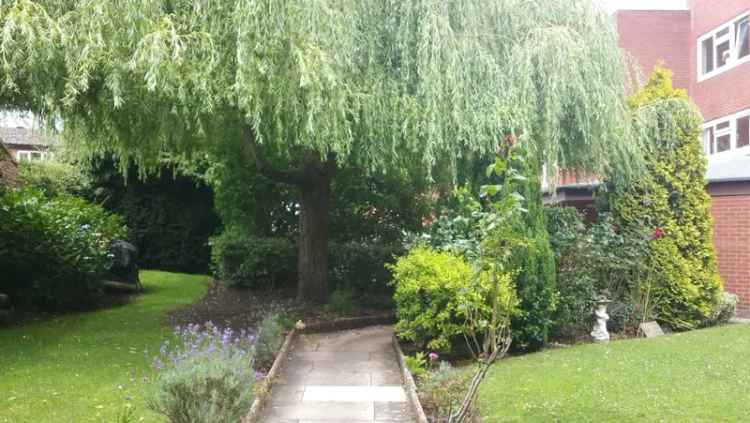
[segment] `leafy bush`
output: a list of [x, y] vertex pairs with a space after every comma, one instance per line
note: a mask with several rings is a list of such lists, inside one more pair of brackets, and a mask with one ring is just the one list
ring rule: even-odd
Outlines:
[[[235, 227], [229, 227], [222, 234], [211, 239], [212, 257], [216, 274], [222, 281], [232, 286], [251, 287], [277, 287], [292, 284], [297, 280], [297, 249], [294, 242], [285, 238], [268, 238], [248, 236]], [[329, 246], [329, 263], [330, 283], [332, 290], [341, 289], [349, 289], [359, 294], [366, 293], [388, 293], [392, 273], [385, 265], [395, 261], [395, 256], [404, 251], [400, 245], [385, 245], [350, 242], [345, 243], [331, 242]]]
[[357, 308], [355, 302], [355, 294], [353, 290], [349, 288], [337, 288], [332, 293], [326, 306], [327, 311], [341, 315], [353, 315]]
[[256, 344], [255, 358], [259, 368], [265, 368], [271, 366], [284, 340], [283, 334], [284, 328], [281, 317], [278, 313], [272, 313], [264, 318], [261, 322], [258, 329], [258, 336]]
[[254, 338], [243, 332], [236, 334], [230, 329], [220, 330], [209, 323], [203, 328], [197, 325], [190, 325], [184, 328], [177, 328], [174, 334], [176, 339], [174, 343], [165, 342], [154, 362], [154, 366], [158, 373], [147, 399], [147, 407], [165, 416], [172, 423], [220, 423], [240, 422], [248, 411], [252, 403], [252, 390], [256, 377], [253, 367]]
[[53, 161], [26, 161], [19, 164], [19, 179], [23, 182], [25, 186], [37, 189], [50, 198], [67, 194], [75, 196], [88, 197], [91, 193], [91, 178], [79, 168], [70, 164]]
[[507, 233], [500, 235], [491, 233], [497, 232], [498, 224], [489, 224], [495, 229], [487, 231], [483, 230], [486, 221], [492, 214], [492, 203], [483, 205], [468, 188], [457, 189], [447, 203], [449, 207], [432, 223], [429, 233], [418, 241], [429, 243], [434, 248], [459, 254], [470, 261], [476, 261], [481, 253], [483, 239], [494, 236], [523, 239], [524, 247], [514, 251], [511, 263], [504, 264], [508, 269], [518, 269], [515, 281], [516, 295], [521, 302], [512, 323], [513, 329], [513, 347], [522, 350], [537, 350], [546, 343], [553, 318], [552, 314], [556, 306], [555, 269], [554, 255], [549, 243], [540, 188], [538, 181], [539, 174], [538, 167], [526, 160], [526, 154], [514, 153], [500, 173], [512, 172], [515, 176], [499, 178], [500, 185], [489, 185], [485, 187], [498, 194], [501, 188], [506, 190], [498, 203], [506, 202], [510, 196], [516, 195], [523, 199], [525, 209], [521, 216], [514, 217]]
[[459, 407], [466, 394], [466, 390], [471, 381], [473, 373], [471, 367], [462, 369], [453, 367], [447, 362], [441, 362], [437, 370], [427, 372], [425, 376], [420, 380], [419, 387], [419, 396], [427, 414], [433, 417], [433, 421], [439, 421], [437, 416], [448, 416], [451, 412], [455, 412]]
[[296, 248], [294, 243], [284, 238], [262, 238], [245, 236], [233, 228], [228, 228], [222, 235], [212, 238], [212, 253], [216, 274], [222, 281], [231, 286], [252, 287], [276, 287], [286, 285], [296, 280]]
[[584, 226], [582, 215], [575, 209], [554, 207], [546, 209], [547, 225], [551, 244], [556, 256], [557, 272], [558, 305], [554, 315], [553, 332], [558, 336], [569, 337], [588, 332], [591, 327], [594, 296], [604, 293], [613, 301], [609, 307], [610, 320], [609, 325], [614, 332], [622, 331], [635, 321], [635, 310], [638, 299], [634, 294], [639, 279], [645, 272], [644, 262], [647, 251], [647, 235], [643, 229], [633, 225], [627, 228], [620, 228], [614, 221], [611, 215], [605, 212], [600, 213], [597, 221], [589, 227]]
[[329, 247], [329, 266], [330, 282], [333, 289], [349, 289], [359, 293], [391, 293], [389, 286], [392, 276], [389, 264], [395, 263], [396, 257], [404, 254], [404, 248], [399, 244], [386, 244], [359, 242], [352, 241], [350, 242], [330, 242]]
[[547, 228], [550, 238], [550, 244], [555, 254], [557, 269], [557, 280], [558, 302], [553, 319], [552, 332], [558, 336], [572, 336], [589, 330], [592, 318], [593, 298], [598, 294], [595, 280], [592, 276], [590, 258], [591, 237], [583, 221], [583, 217], [575, 208], [561, 207], [550, 207], [545, 210]]
[[524, 198], [527, 211], [523, 216], [520, 231], [527, 242], [527, 247], [519, 250], [513, 261], [513, 268], [520, 269], [515, 281], [519, 303], [518, 312], [512, 321], [513, 335], [513, 349], [532, 351], [542, 348], [547, 342], [557, 299], [555, 258], [550, 243], [545, 222], [544, 209], [539, 178], [541, 166], [526, 158], [519, 167], [519, 172], [524, 179], [517, 190]]
[[220, 223], [215, 211], [212, 189], [198, 178], [175, 171], [170, 167], [163, 166], [157, 174], [149, 174], [144, 180], [138, 176], [145, 176], [135, 167], [130, 168], [126, 177], [109, 160], [94, 165], [89, 171], [92, 179], [92, 189], [90, 196], [109, 210], [122, 216], [131, 231], [131, 240], [139, 249], [138, 263], [141, 268], [157, 269], [193, 273], [206, 273], [209, 269], [211, 253], [208, 241], [215, 234]]
[[737, 295], [726, 292], [722, 292], [713, 308], [712, 312], [705, 324], [707, 326], [709, 326], [726, 323], [735, 316], [737, 306], [739, 299]]
[[494, 310], [495, 314], [504, 314], [515, 309], [515, 294], [508, 274], [498, 274], [494, 282], [487, 272], [476, 273], [463, 258], [448, 252], [434, 250], [420, 246], [412, 249], [408, 255], [400, 258], [392, 267], [394, 278], [395, 292], [394, 297], [398, 321], [395, 330], [400, 338], [413, 342], [419, 347], [435, 350], [451, 351], [452, 341], [459, 339], [463, 342], [467, 330], [479, 329], [473, 326], [482, 322], [486, 325], [493, 320], [493, 295], [497, 296], [499, 310]]
[[440, 350], [450, 350], [451, 339], [464, 333], [463, 311], [470, 300], [469, 293], [473, 271], [463, 258], [447, 252], [440, 252], [424, 247], [416, 247], [392, 266], [395, 288], [394, 298], [396, 305], [397, 323], [395, 329], [399, 337], [414, 342], [418, 347]]
[[421, 352], [417, 352], [414, 356], [404, 356], [404, 362], [407, 368], [412, 375], [416, 378], [420, 378], [424, 376], [427, 372], [427, 359], [425, 353]]
[[7, 191], [0, 198], [0, 265], [3, 270], [3, 278], [0, 290], [8, 294], [12, 303], [19, 307], [64, 308], [79, 307], [87, 303], [100, 288], [107, 270], [109, 245], [113, 239], [127, 239], [127, 230], [120, 217], [108, 213], [99, 206], [90, 204], [78, 198], [66, 196], [48, 199], [39, 190], [25, 189], [18, 191]]
[[670, 71], [657, 66], [647, 85], [630, 100], [635, 115], [634, 126], [646, 149], [645, 171], [627, 184], [615, 185], [608, 191], [607, 200], [617, 222], [623, 229], [635, 226], [647, 228], [660, 236], [649, 243], [646, 261], [647, 269], [639, 280], [638, 293], [648, 318], [655, 318], [661, 323], [674, 329], [689, 329], [697, 327], [709, 317], [721, 289], [712, 239], [712, 220], [710, 212], [710, 198], [705, 189], [706, 158], [700, 140], [702, 118], [683, 90], [673, 90]]

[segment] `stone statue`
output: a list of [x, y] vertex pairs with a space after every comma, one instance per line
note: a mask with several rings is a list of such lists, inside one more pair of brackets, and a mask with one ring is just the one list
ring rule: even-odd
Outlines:
[[611, 339], [607, 329], [607, 321], [609, 320], [609, 316], [607, 313], [607, 306], [611, 301], [602, 295], [596, 299], [596, 305], [594, 313], [596, 320], [591, 335], [595, 342], [607, 342]]
[[122, 240], [116, 240], [111, 243], [109, 254], [111, 262], [109, 270], [112, 278], [119, 282], [134, 285], [140, 291], [142, 287], [139, 279], [137, 262], [138, 254], [138, 250], [134, 245]]

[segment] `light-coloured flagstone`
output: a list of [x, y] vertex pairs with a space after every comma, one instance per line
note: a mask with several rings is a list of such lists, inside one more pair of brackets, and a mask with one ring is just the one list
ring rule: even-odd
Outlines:
[[261, 421], [271, 423], [311, 423], [315, 422], [380, 423], [401, 423], [414, 421], [405, 393], [402, 387], [397, 359], [391, 345], [393, 331], [391, 326], [374, 326], [366, 328], [323, 334], [300, 335], [295, 341], [290, 353], [273, 386], [270, 400], [266, 406]]

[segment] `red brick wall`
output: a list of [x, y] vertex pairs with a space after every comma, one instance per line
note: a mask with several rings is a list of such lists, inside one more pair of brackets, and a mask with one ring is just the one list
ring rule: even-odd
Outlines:
[[750, 10], [750, 0], [692, 0], [690, 5], [692, 13], [692, 32], [689, 49], [691, 77], [690, 95], [699, 107], [706, 121], [713, 120], [745, 109], [750, 108], [750, 61], [698, 83], [698, 50], [697, 41], [702, 35], [731, 20], [742, 13]]
[[691, 30], [691, 15], [689, 11], [653, 11], [623, 10], [616, 13], [617, 26], [620, 37], [620, 46], [631, 54], [638, 62], [647, 78], [653, 68], [659, 61], [663, 61], [666, 67], [670, 68], [674, 74], [673, 82], [676, 88], [689, 88], [691, 75], [690, 67], [691, 63], [688, 55]]
[[712, 201], [712, 212], [714, 219], [714, 242], [717, 254], [719, 269], [724, 285], [725, 290], [737, 294], [741, 300], [738, 308], [739, 314], [750, 317], [750, 195], [737, 195], [735, 196], [713, 196]]

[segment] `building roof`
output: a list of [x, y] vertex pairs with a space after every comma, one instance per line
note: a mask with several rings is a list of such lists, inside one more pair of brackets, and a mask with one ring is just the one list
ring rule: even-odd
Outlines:
[[11, 147], [19, 145], [43, 147], [49, 147], [56, 142], [52, 139], [45, 136], [38, 131], [21, 127], [0, 127], [0, 139], [6, 146]]
[[708, 166], [707, 179], [709, 183], [750, 181], [750, 153], [746, 154], [740, 155], [727, 160], [717, 161], [711, 161]]

